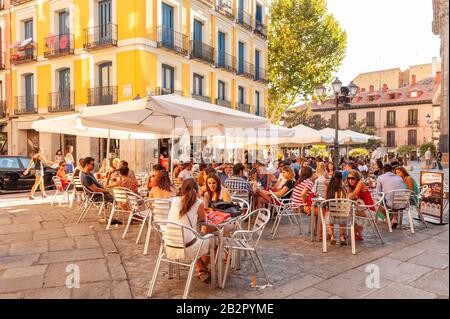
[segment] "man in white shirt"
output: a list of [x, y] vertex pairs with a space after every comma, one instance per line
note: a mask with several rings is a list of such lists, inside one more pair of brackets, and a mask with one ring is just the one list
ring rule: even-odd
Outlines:
[[431, 166], [432, 154], [430, 148], [428, 148], [424, 155], [426, 163], [426, 166], [429, 168]]
[[181, 185], [185, 179], [194, 178], [193, 174], [192, 173], [192, 163], [186, 163], [183, 170], [182, 170], [178, 176], [178, 181]]

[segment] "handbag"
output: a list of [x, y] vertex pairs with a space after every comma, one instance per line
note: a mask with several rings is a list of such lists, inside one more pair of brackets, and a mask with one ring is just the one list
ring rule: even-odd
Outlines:
[[216, 211], [227, 213], [232, 217], [236, 217], [241, 215], [242, 213], [242, 208], [237, 204], [231, 202], [227, 202], [220, 201], [211, 203], [211, 208]]
[[207, 219], [209, 222], [210, 223], [214, 224], [218, 224], [222, 223], [228, 219], [232, 217], [231, 216], [230, 214], [219, 211], [213, 211], [208, 214], [207, 215]]

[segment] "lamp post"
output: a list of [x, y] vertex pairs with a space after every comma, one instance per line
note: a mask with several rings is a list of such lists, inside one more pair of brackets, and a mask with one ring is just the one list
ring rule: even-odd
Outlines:
[[[339, 105], [351, 102], [349, 96], [352, 97], [356, 94], [357, 86], [352, 82], [347, 86], [342, 86], [342, 82], [336, 77], [334, 81], [331, 83], [333, 91], [335, 95], [335, 130], [334, 149], [333, 160], [336, 166], [339, 164], [339, 141], [338, 137], [339, 125]], [[320, 85], [320, 86], [316, 88], [316, 95], [319, 97], [323, 97], [327, 96], [327, 89], [324, 85]]]
[[427, 114], [425, 118], [426, 118], [426, 122], [427, 124], [431, 129], [431, 135], [432, 143], [435, 144], [435, 140], [434, 133], [437, 128], [437, 123], [434, 123], [436, 122], [432, 120], [430, 114]]

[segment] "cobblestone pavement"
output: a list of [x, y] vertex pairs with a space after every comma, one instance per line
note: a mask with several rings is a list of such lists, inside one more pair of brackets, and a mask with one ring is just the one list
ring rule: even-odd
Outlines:
[[[379, 244], [367, 229], [365, 241], [357, 243], [357, 254], [352, 256], [350, 247], [331, 246], [326, 254], [322, 253], [321, 243], [311, 243], [308, 235], [299, 236], [297, 227], [287, 222], [282, 223], [274, 241], [269, 238], [269, 224], [260, 243], [260, 252], [273, 286], [262, 289], [250, 287], [255, 270], [247, 259], [243, 258], [241, 270], [232, 272], [224, 290], [214, 289], [194, 278], [191, 288], [190, 298], [370, 298], [449, 298], [449, 236], [448, 225], [431, 225], [427, 228], [416, 222], [416, 232], [413, 236], [406, 228], [389, 233], [386, 227], [381, 226], [386, 245]], [[133, 224], [126, 239], [122, 239], [123, 226], [114, 227], [109, 232], [105, 231], [105, 224], [99, 222], [99, 217], [93, 209], [85, 221], [77, 225], [78, 208], [52, 207], [47, 203], [26, 206], [17, 201], [14, 206], [0, 208], [0, 298], [146, 298], [146, 294], [155, 263], [158, 247], [154, 233], [152, 235], [149, 255], [143, 256], [143, 242], [135, 244], [139, 224]], [[168, 279], [167, 265], [163, 264], [156, 287], [155, 298], [181, 298], [183, 291], [187, 272], [182, 270], [180, 278]], [[68, 289], [65, 284], [66, 279], [70, 274], [66, 268], [70, 264], [79, 265], [81, 281], [80, 288]], [[366, 286], [368, 264], [378, 265], [380, 272], [380, 284], [378, 288], [370, 288]], [[258, 283], [263, 284], [263, 276], [258, 272]], [[306, 232], [307, 222], [305, 218], [304, 228]]]

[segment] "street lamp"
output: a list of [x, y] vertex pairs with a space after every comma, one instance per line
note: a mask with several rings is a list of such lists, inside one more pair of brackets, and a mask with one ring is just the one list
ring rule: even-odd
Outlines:
[[433, 120], [432, 122], [430, 114], [428, 114], [425, 116], [427, 125], [431, 128], [431, 132], [432, 134], [431, 139], [432, 137], [432, 143], [434, 144], [435, 142], [434, 133], [437, 128], [437, 124]]
[[[336, 77], [334, 81], [331, 83], [333, 91], [335, 95], [336, 106], [335, 111], [336, 111], [335, 126], [335, 130], [334, 151], [333, 160], [337, 167], [339, 163], [339, 142], [338, 138], [339, 124], [339, 104], [343, 104], [351, 102], [349, 96], [352, 97], [356, 94], [357, 90], [357, 86], [352, 82], [347, 86], [342, 86], [342, 82]], [[325, 97], [327, 94], [327, 90], [324, 85], [320, 85], [320, 86], [316, 88], [316, 95], [319, 97]]]

